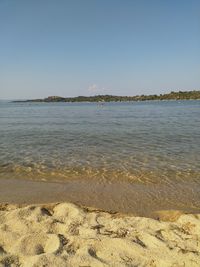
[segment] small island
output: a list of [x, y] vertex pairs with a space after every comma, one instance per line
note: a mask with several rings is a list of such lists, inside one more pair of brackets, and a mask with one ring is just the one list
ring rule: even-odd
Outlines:
[[50, 96], [49, 97], [42, 99], [38, 99], [24, 100], [12, 101], [15, 102], [123, 102], [138, 101], [159, 100], [199, 100], [200, 98], [200, 90], [195, 90], [191, 91], [183, 91], [175, 92], [173, 91], [169, 93], [157, 95], [156, 94], [152, 95], [146, 95], [126, 96], [105, 95], [85, 96], [70, 97]]

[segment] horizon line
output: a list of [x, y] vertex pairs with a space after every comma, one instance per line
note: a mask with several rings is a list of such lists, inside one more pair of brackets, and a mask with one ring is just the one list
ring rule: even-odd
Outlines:
[[128, 95], [123, 95], [107, 94], [103, 94], [85, 95], [70, 96], [66, 96], [50, 95], [45, 97], [27, 98], [0, 98], [0, 101], [4, 101], [21, 100], [30, 100], [41, 99], [45, 99], [49, 97], [56, 97], [69, 98], [86, 97], [104, 96], [112, 96], [127, 97], [131, 97], [140, 96], [145, 95], [143, 96], [161, 95], [168, 94], [174, 92], [174, 93], [183, 92], [187, 92], [200, 91], [200, 89], [186, 90], [183, 91], [179, 89], [175, 90], [173, 90], [166, 92], [154, 94], [144, 94]]

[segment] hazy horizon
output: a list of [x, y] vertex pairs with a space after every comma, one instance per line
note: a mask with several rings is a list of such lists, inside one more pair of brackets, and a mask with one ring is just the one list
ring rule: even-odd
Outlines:
[[[98, 94], [84, 95], [68, 96], [63, 95], [59, 95], [53, 94], [55, 95], [47, 95], [44, 97], [28, 98], [0, 98], [1, 101], [4, 101], [9, 100], [7, 101], [14, 100], [21, 100], [38, 99], [42, 99], [53, 96], [63, 97], [65, 98], [84, 96], [88, 97], [89, 96], [105, 95], [122, 96], [126, 96], [130, 97], [132, 96], [136, 96], [136, 94], [134, 95], [124, 95], [120, 94], [116, 95], [112, 94]], [[184, 91], [182, 92], [189, 91], [200, 91], [197, 89], [193, 89], [195, 90], [170, 90], [160, 93], [158, 93], [155, 95], [166, 94], [173, 92], [171, 91], [175, 92]], [[154, 93], [150, 93], [152, 94], [145, 94], [148, 95], [154, 95]], [[141, 95], [143, 94], [139, 94], [137, 95]]]
[[200, 86], [200, 2], [196, 0], [186, 1], [187, 0], [151, 1], [144, 0], [136, 1], [109, 0], [111, 1], [86, 0], [64, 1], [65, 0], [43, 2], [36, 0], [3, 1], [0, 4], [0, 31], [1, 35], [0, 50], [0, 99], [27, 99], [44, 98], [48, 96], [55, 95], [66, 97], [97, 95], [101, 94], [134, 96], [135, 95], [163, 94], [172, 91], [183, 91], [198, 90]]

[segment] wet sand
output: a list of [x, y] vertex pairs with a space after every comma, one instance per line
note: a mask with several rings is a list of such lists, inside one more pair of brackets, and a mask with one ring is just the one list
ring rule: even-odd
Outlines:
[[[70, 181], [63, 183], [40, 182], [16, 179], [0, 179], [0, 267], [9, 266], [16, 267], [20, 266], [24, 267], [57, 266], [61, 267], [84, 266], [98, 267], [109, 266], [139, 266], [154, 267], [159, 266], [168, 267], [175, 266], [196, 267], [200, 265], [200, 216], [200, 212], [195, 203], [193, 208], [188, 209], [187, 202], [190, 195], [192, 204], [192, 196], [199, 191], [189, 187], [181, 188], [183, 192], [177, 199], [178, 204], [174, 205], [174, 192], [167, 188], [152, 188], [139, 184], [132, 185], [126, 182], [102, 184], [94, 181]], [[189, 212], [194, 214], [184, 214]]]
[[0, 179], [0, 203], [29, 204], [68, 202], [72, 202], [80, 205], [104, 210], [124, 213], [147, 217], [155, 217], [155, 212], [163, 210], [178, 210], [189, 213], [200, 213], [200, 203], [195, 200], [200, 198], [200, 188], [191, 186], [191, 183], [177, 186], [176, 192], [165, 185], [153, 185], [131, 184], [127, 182], [117, 182], [110, 184], [100, 183], [86, 179], [82, 180], [68, 181], [64, 183], [44, 182], [31, 181], [18, 179]]

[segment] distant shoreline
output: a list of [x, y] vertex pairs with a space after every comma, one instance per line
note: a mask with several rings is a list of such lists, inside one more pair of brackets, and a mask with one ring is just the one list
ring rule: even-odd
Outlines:
[[166, 94], [154, 95], [147, 95], [125, 96], [103, 95], [89, 96], [67, 97], [54, 96], [50, 96], [46, 98], [42, 99], [35, 99], [21, 100], [17, 100], [11, 101], [15, 103], [32, 102], [42, 102], [46, 103], [57, 102], [92, 102], [102, 103], [107, 102], [130, 102], [154, 100], [156, 101], [169, 100], [200, 100], [200, 90], [195, 90], [193, 91], [187, 91], [171, 92]]

